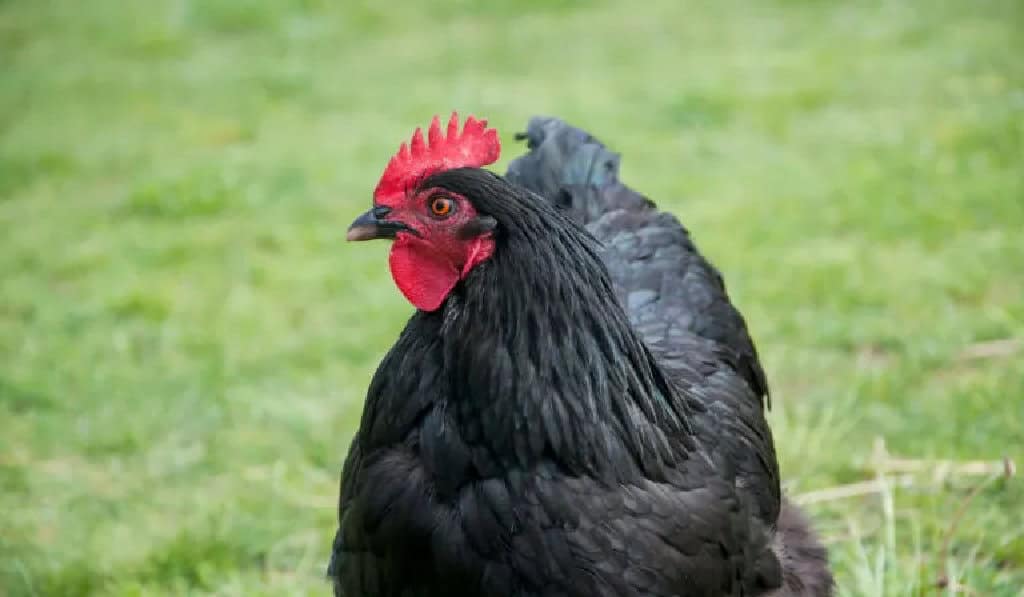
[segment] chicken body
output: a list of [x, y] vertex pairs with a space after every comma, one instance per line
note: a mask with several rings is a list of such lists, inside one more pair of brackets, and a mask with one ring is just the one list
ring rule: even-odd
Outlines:
[[[831, 585], [823, 553], [797, 514], [782, 502], [773, 441], [762, 411], [767, 384], [741, 316], [730, 304], [719, 275], [699, 254], [678, 221], [617, 181], [617, 159], [588, 135], [552, 119], [534, 119], [528, 132], [531, 153], [512, 164], [506, 180], [478, 168], [438, 172], [422, 183], [467, 197], [479, 212], [496, 221], [494, 256], [463, 279], [436, 312], [416, 312], [373, 376], [361, 424], [343, 469], [337, 535], [329, 569], [336, 595], [350, 597], [516, 596], [631, 596], [828, 595]], [[792, 527], [798, 542], [787, 546], [784, 531]]]

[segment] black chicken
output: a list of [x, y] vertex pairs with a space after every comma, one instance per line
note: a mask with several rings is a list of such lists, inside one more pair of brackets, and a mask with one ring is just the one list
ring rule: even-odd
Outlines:
[[329, 569], [336, 595], [349, 597], [830, 595], [832, 584], [826, 554], [799, 513], [782, 501], [772, 438], [762, 411], [768, 385], [742, 318], [729, 302], [720, 275], [700, 255], [677, 220], [617, 181], [618, 159], [589, 135], [554, 119], [533, 119], [526, 134], [531, 152], [513, 162], [505, 179], [481, 168], [498, 158], [497, 133], [471, 117], [461, 132], [454, 114], [444, 135], [436, 118], [425, 142], [420, 132], [392, 159], [374, 194], [374, 207], [351, 225], [349, 239], [393, 238], [389, 263], [397, 286], [418, 309], [377, 370], [342, 475], [338, 530]]

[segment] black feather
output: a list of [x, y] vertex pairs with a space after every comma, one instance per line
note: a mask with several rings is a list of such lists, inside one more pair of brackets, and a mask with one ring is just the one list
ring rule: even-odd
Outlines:
[[681, 327], [693, 334], [711, 340], [731, 352], [731, 363], [750, 385], [757, 395], [768, 399], [768, 383], [743, 317], [730, 301], [721, 275], [698, 251], [687, 231], [673, 215], [658, 210], [652, 201], [619, 181], [620, 157], [609, 150], [595, 137], [556, 118], [534, 117], [524, 135], [531, 151], [510, 162], [507, 177], [509, 181], [529, 189], [561, 208], [575, 221], [584, 225], [604, 245], [602, 255], [614, 281], [617, 293], [627, 308], [631, 319], [647, 340], [668, 333], [657, 325]]

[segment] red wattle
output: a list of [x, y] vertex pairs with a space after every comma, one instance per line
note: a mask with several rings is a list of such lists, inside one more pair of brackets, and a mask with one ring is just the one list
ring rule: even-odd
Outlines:
[[389, 256], [389, 264], [394, 281], [405, 297], [417, 308], [424, 311], [433, 311], [439, 308], [449, 293], [459, 281], [461, 273], [450, 260], [419, 239], [411, 238], [394, 241]]

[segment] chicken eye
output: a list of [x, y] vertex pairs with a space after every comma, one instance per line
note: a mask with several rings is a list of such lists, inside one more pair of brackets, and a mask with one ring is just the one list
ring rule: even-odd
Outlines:
[[431, 213], [436, 217], [443, 218], [449, 216], [454, 210], [455, 206], [453, 200], [443, 196], [435, 196], [430, 199], [429, 204]]

